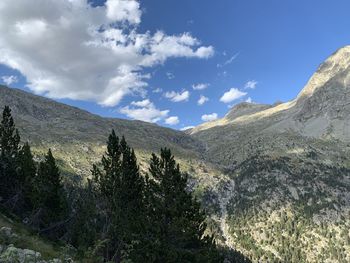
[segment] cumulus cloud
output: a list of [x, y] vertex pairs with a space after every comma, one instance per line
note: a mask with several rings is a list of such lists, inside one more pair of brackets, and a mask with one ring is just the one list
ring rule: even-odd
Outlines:
[[169, 125], [175, 125], [179, 123], [179, 118], [176, 116], [172, 116], [170, 117], [169, 117], [165, 119], [165, 123]]
[[210, 114], [206, 114], [202, 115], [201, 120], [202, 118], [202, 120], [207, 122], [208, 121], [212, 121], [218, 119], [218, 115], [217, 113], [214, 113]]
[[225, 103], [229, 103], [242, 97], [248, 94], [245, 92], [243, 92], [235, 88], [231, 88], [229, 91], [225, 92], [221, 98], [220, 97], [220, 101]]
[[129, 118], [148, 122], [152, 122], [154, 123], [159, 121], [167, 117], [169, 112], [169, 110], [161, 110], [157, 109], [153, 103], [148, 99], [144, 99], [146, 100], [138, 101], [134, 101], [128, 106], [126, 106], [120, 109], [120, 113], [127, 115]]
[[254, 80], [250, 80], [252, 81], [249, 81], [245, 84], [244, 88], [247, 89], [255, 89], [258, 83], [258, 82]]
[[248, 103], [253, 103], [252, 99], [250, 98], [252, 97], [249, 97], [244, 101]]
[[184, 131], [194, 128], [196, 126], [187, 126], [182, 128], [179, 130]]
[[2, 76], [1, 78], [3, 82], [9, 86], [10, 85], [14, 83], [17, 83], [18, 81], [18, 80], [17, 76], [11, 75], [9, 76]]
[[182, 92], [181, 93], [173, 91], [166, 92], [164, 95], [165, 97], [169, 99], [173, 102], [189, 101], [188, 100], [190, 95], [189, 91], [186, 91], [186, 90]]
[[210, 84], [206, 83], [198, 83], [200, 84], [196, 84], [192, 85], [193, 90], [203, 90], [209, 87]]
[[141, 21], [141, 14], [140, 5], [137, 1], [133, 0], [107, 0], [105, 4], [107, 9], [106, 14], [107, 18], [111, 21], [128, 21], [131, 23], [135, 24], [139, 24]]
[[168, 35], [160, 30], [154, 33], [148, 32], [139, 32], [139, 25], [142, 21], [142, 13], [139, 1], [133, 0], [107, 0], [103, 6], [95, 7], [91, 6], [87, 0], [36, 0], [34, 5], [32, 1], [24, 0], [2, 0], [0, 4], [0, 63], [19, 71], [25, 76], [28, 82], [27, 87], [36, 93], [54, 98], [65, 98], [94, 101], [105, 106], [116, 106], [125, 95], [144, 93], [150, 75], [144, 73], [145, 68], [164, 63], [169, 58], [181, 57], [206, 59], [213, 55], [214, 51], [213, 46], [202, 46], [199, 40], [188, 33], [176, 35]]
[[198, 101], [197, 100], [198, 105], [202, 105], [208, 101], [209, 101], [209, 98], [202, 95], [200, 95], [200, 97]]

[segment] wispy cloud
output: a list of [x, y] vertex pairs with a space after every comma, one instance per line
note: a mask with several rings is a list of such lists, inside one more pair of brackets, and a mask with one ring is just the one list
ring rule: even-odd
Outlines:
[[258, 81], [252, 80], [249, 81], [245, 84], [244, 89], [255, 89], [258, 83]]
[[151, 91], [154, 93], [161, 93], [163, 90], [160, 88], [156, 88]]
[[169, 80], [170, 80], [175, 78], [175, 75], [171, 72], [167, 72], [166, 75]]
[[11, 75], [9, 76], [2, 76], [1, 78], [4, 83], [8, 85], [10, 85], [14, 83], [17, 83], [18, 81], [18, 80], [17, 76]]
[[230, 64], [238, 57], [240, 53], [239, 52], [237, 53], [232, 56], [227, 60], [223, 63], [221, 64], [217, 64], [217, 67], [220, 68], [224, 67]]

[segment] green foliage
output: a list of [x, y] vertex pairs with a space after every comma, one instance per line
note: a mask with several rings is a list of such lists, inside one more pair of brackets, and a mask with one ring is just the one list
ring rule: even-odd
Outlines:
[[13, 118], [11, 114], [11, 109], [7, 106], [5, 106], [2, 116], [2, 120], [0, 126], [0, 193], [2, 198], [6, 200], [11, 198], [17, 193], [19, 186], [19, 182], [16, 171], [16, 163], [18, 155], [20, 138], [18, 131], [15, 126]]
[[137, 262], [143, 258], [145, 260], [144, 241], [145, 220], [144, 189], [144, 179], [140, 174], [139, 169], [134, 151], [127, 144], [124, 138], [120, 141], [113, 130], [108, 139], [107, 150], [101, 161], [102, 170], [95, 165], [93, 167], [93, 183], [100, 201], [99, 208], [103, 214], [103, 223], [105, 228], [101, 234], [101, 239], [109, 239], [108, 243], [103, 252], [104, 259], [120, 261], [129, 258]]
[[206, 228], [204, 212], [200, 209], [200, 203], [195, 200], [187, 190], [187, 182], [188, 178], [187, 174], [183, 174], [180, 169], [169, 149], [162, 149], [159, 157], [153, 154], [151, 159], [149, 172], [151, 177], [147, 179], [148, 202], [149, 208], [149, 216], [154, 223], [152, 229], [155, 240], [153, 243], [152, 251], [157, 262], [220, 262], [222, 259], [216, 250], [213, 239], [208, 236], [204, 236], [204, 232]]
[[34, 190], [35, 194], [34, 201], [34, 209], [41, 210], [40, 223], [44, 226], [49, 226], [53, 222], [57, 222], [65, 218], [67, 214], [67, 205], [64, 190], [61, 181], [61, 176], [55, 160], [50, 149], [45, 157], [44, 161], [39, 163], [37, 174], [34, 180]]

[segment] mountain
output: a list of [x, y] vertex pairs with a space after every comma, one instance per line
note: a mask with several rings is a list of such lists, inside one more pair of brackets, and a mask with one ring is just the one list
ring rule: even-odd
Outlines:
[[245, 103], [236, 105], [224, 118], [203, 124], [187, 132], [206, 146], [205, 159], [215, 163], [231, 178], [231, 189], [225, 189], [227, 202], [226, 227], [220, 227], [226, 231], [227, 243], [233, 247], [237, 247], [256, 262], [350, 262], [350, 172], [349, 168], [350, 147], [350, 45], [334, 53], [321, 65], [295, 100], [273, 106]]
[[34, 95], [24, 91], [0, 86], [0, 106], [1, 110], [6, 104], [11, 107], [16, 124], [20, 131], [23, 141], [28, 140], [33, 146], [35, 151], [39, 154], [43, 154], [50, 147], [54, 150], [56, 157], [60, 160], [65, 169], [71, 174], [77, 174], [85, 176], [90, 173], [91, 164], [97, 161], [103, 153], [107, 138], [113, 128], [119, 136], [125, 136], [130, 143], [140, 154], [143, 154], [148, 157], [149, 152], [158, 152], [161, 147], [166, 147], [171, 148], [176, 155], [188, 159], [192, 158], [199, 159], [203, 148], [202, 144], [196, 140], [182, 132], [158, 126], [158, 125], [140, 121], [134, 121], [111, 118], [104, 118], [74, 107], [59, 103], [49, 99]]
[[91, 113], [19, 90], [4, 87], [0, 87], [0, 107], [9, 104], [24, 140], [29, 140], [38, 158], [50, 147], [59, 161], [63, 174], [70, 178], [85, 178], [90, 175], [91, 164], [97, 161], [105, 149], [105, 142], [111, 129], [115, 129], [118, 135], [125, 135], [127, 140], [136, 149], [142, 170], [148, 161], [150, 151], [158, 152], [160, 147], [168, 147], [173, 150], [183, 169], [189, 173], [191, 180], [190, 187], [201, 201], [210, 216], [208, 220], [210, 230], [223, 244], [241, 251], [254, 262], [350, 262], [350, 105], [350, 45], [337, 51], [321, 64], [299, 95], [292, 101], [273, 105], [246, 103], [237, 104], [221, 119], [205, 123], [183, 133], [144, 122], [100, 117]]

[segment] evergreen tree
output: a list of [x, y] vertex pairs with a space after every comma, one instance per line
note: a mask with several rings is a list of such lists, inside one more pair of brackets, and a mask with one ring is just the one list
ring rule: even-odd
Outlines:
[[91, 180], [88, 180], [88, 186], [84, 189], [79, 189], [77, 198], [73, 205], [73, 219], [70, 225], [69, 233], [70, 243], [78, 249], [78, 253], [83, 256], [87, 250], [93, 246], [96, 240], [98, 232], [101, 230], [100, 223], [101, 223], [99, 215], [97, 209], [97, 204], [95, 194], [92, 185]]
[[151, 177], [147, 179], [148, 198], [150, 210], [148, 214], [153, 222], [153, 228], [155, 240], [152, 249], [155, 258], [155, 262], [219, 262], [223, 259], [216, 250], [212, 238], [203, 235], [206, 228], [205, 219], [205, 215], [201, 209], [199, 204], [187, 190], [187, 182], [188, 178], [187, 174], [183, 174], [180, 169], [169, 149], [162, 149], [160, 158], [153, 154], [152, 156], [149, 170]]
[[5, 106], [2, 116], [2, 120], [0, 126], [0, 189], [1, 197], [6, 200], [12, 197], [17, 193], [19, 186], [19, 182], [17, 177], [16, 168], [16, 164], [19, 148], [20, 137], [18, 131], [15, 126], [13, 118], [11, 114], [11, 109], [7, 106]]
[[22, 200], [24, 207], [22, 207], [22, 214], [29, 211], [33, 210], [34, 186], [34, 181], [36, 174], [36, 164], [33, 157], [29, 144], [25, 143], [21, 148], [18, 155], [17, 167], [17, 171], [18, 179], [21, 184]]
[[101, 209], [104, 210], [105, 220], [105, 229], [103, 239], [107, 239], [108, 243], [104, 254], [104, 258], [118, 262], [129, 259], [135, 262], [141, 262], [145, 260], [143, 239], [144, 231], [144, 206], [143, 201], [144, 181], [139, 172], [139, 169], [134, 151], [127, 144], [124, 137], [120, 141], [113, 130], [108, 139], [107, 150], [105, 154], [102, 158], [102, 171], [94, 164], [92, 172], [96, 187], [102, 199]]
[[38, 171], [35, 180], [35, 190], [34, 204], [35, 208], [40, 209], [42, 215], [40, 219], [43, 226], [47, 226], [53, 222], [56, 222], [62, 219], [66, 216], [67, 208], [66, 198], [64, 193], [62, 181], [59, 169], [54, 158], [50, 149], [45, 157], [44, 161], [39, 163]]

